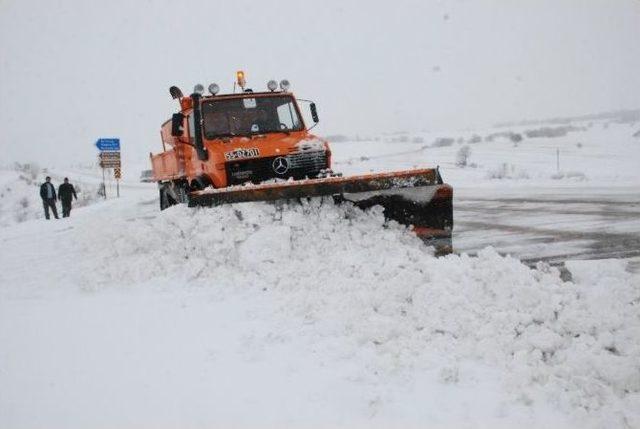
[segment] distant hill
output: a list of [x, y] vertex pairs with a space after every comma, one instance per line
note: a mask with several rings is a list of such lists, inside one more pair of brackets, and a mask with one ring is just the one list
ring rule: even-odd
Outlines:
[[640, 109], [634, 110], [620, 110], [593, 114], [570, 117], [562, 117], [543, 119], [504, 122], [495, 124], [495, 127], [524, 126], [527, 125], [554, 124], [569, 124], [573, 122], [577, 122], [597, 120], [608, 120], [615, 123], [629, 123], [640, 122]]

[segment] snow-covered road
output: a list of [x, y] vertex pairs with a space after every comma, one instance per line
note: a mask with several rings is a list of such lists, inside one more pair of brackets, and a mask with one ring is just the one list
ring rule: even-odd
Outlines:
[[528, 262], [546, 261], [552, 263], [560, 263], [566, 260], [577, 259], [640, 258], [640, 192], [635, 188], [598, 189], [594, 188], [585, 191], [552, 189], [524, 193], [520, 190], [482, 192], [475, 189], [458, 189], [455, 204], [455, 226], [454, 245], [456, 252], [474, 253], [488, 246], [492, 246], [501, 253], [510, 254]]
[[[540, 260], [558, 264], [568, 259], [597, 259], [623, 257], [638, 257], [640, 253], [640, 175], [637, 167], [640, 163], [640, 139], [632, 136], [636, 127], [618, 123], [583, 122], [574, 124], [573, 130], [565, 135], [552, 138], [526, 138], [532, 125], [496, 130], [492, 133], [468, 132], [447, 135], [433, 132], [397, 134], [334, 144], [333, 149], [336, 169], [350, 174], [440, 165], [443, 179], [454, 186], [454, 251], [474, 254], [487, 246], [494, 246], [500, 253], [514, 255], [532, 264]], [[456, 164], [459, 153], [465, 146], [469, 152], [465, 168]], [[538, 130], [560, 129], [555, 124]], [[524, 137], [522, 141], [514, 141], [513, 135]]]

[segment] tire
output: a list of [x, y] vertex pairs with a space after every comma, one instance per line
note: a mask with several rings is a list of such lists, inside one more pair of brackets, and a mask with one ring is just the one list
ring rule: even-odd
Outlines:
[[159, 195], [160, 211], [164, 210], [170, 206], [168, 206], [167, 195], [163, 186], [159, 191]]
[[188, 203], [188, 194], [190, 190], [188, 182], [185, 180], [181, 180], [173, 183], [174, 196], [177, 198], [176, 203], [184, 204]]
[[161, 211], [166, 209], [172, 206], [177, 204], [176, 200], [172, 198], [167, 189], [167, 185], [163, 185], [160, 189], [159, 191], [160, 209]]

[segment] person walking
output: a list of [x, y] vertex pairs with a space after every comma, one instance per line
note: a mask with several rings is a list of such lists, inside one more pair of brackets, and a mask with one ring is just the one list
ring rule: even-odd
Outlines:
[[56, 219], [59, 219], [57, 212], [56, 203], [57, 198], [55, 188], [51, 181], [51, 177], [47, 176], [44, 183], [40, 186], [40, 195], [43, 201], [43, 205], [46, 219], [50, 219], [49, 209], [51, 209]]
[[77, 196], [73, 185], [69, 183], [69, 179], [65, 177], [64, 179], [64, 183], [59, 186], [58, 197], [62, 204], [63, 217], [69, 217], [72, 205], [72, 196], [77, 201]]

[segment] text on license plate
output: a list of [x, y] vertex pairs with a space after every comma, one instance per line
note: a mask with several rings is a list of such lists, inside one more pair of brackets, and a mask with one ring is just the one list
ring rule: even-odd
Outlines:
[[260, 153], [258, 148], [238, 148], [228, 152], [224, 152], [225, 160], [229, 161], [234, 160], [246, 158], [259, 157]]

